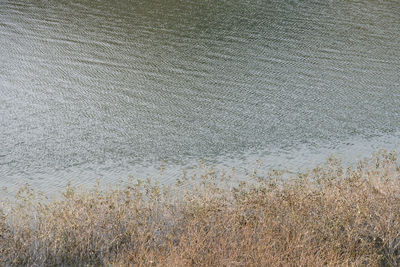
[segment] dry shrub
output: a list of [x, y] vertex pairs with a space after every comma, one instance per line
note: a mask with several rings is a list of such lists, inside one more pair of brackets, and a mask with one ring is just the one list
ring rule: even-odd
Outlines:
[[180, 178], [176, 186], [165, 187], [151, 182], [132, 181], [110, 189], [102, 189], [99, 185], [88, 191], [67, 186], [60, 199], [47, 200], [27, 187], [21, 188], [14, 200], [3, 200], [0, 212], [0, 262], [4, 265], [98, 265], [177, 266], [333, 266], [341, 265], [356, 266], [400, 266], [400, 170], [396, 153], [379, 152], [374, 158], [360, 162], [352, 168], [343, 169], [341, 162], [333, 158], [329, 159], [325, 165], [316, 167], [311, 171], [288, 177], [280, 172], [271, 172], [262, 177], [254, 170], [241, 180], [233, 173], [227, 174], [202, 165], [200, 174], [192, 179]]

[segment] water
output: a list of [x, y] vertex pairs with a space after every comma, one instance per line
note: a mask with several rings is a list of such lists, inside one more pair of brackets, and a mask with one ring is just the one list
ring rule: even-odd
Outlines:
[[49, 192], [60, 189], [68, 180], [75, 184], [90, 185], [97, 179], [107, 184], [129, 177], [155, 176], [162, 161], [166, 162], [167, 169], [160, 179], [166, 183], [174, 180], [182, 168], [196, 164], [202, 159], [221, 167], [247, 167], [260, 158], [266, 168], [305, 168], [324, 160], [332, 152], [349, 159], [366, 156], [380, 148], [399, 149], [400, 139], [400, 5], [398, 1], [261, 1], [254, 0], [198, 1], [153, 0], [147, 1], [22, 1], [0, 1], [0, 185], [12, 188], [23, 182]]

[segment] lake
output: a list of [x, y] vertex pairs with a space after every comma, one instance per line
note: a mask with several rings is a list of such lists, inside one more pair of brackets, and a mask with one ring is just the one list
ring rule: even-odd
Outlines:
[[[200, 1], [196, 0], [102, 1], [64, 0], [44, 1], [6, 1], [0, 2], [0, 186], [11, 188], [27, 183], [46, 192], [58, 190], [69, 181], [77, 185], [90, 185], [97, 181], [112, 184], [131, 175], [135, 177], [156, 176], [165, 184], [174, 181], [183, 168], [191, 168], [202, 160], [221, 168], [245, 168], [260, 160], [266, 169], [274, 168], [305, 169], [323, 161], [332, 153], [349, 160], [366, 156], [379, 149], [398, 149], [400, 141], [400, 1], [266, 1], [252, 0]], [[159, 168], [163, 161], [166, 167], [163, 174], [159, 175]]]

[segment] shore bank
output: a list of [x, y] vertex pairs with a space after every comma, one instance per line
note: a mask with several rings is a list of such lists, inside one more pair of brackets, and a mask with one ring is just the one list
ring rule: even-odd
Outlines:
[[258, 170], [250, 170], [245, 177], [236, 177], [235, 172], [223, 172], [207, 166], [200, 166], [200, 173], [194, 177], [180, 176], [175, 186], [162, 186], [154, 182], [135, 180], [107, 189], [98, 186], [88, 190], [80, 190], [68, 185], [60, 198], [49, 200], [27, 187], [21, 188], [15, 198], [2, 201], [0, 209], [0, 265], [99, 265], [172, 266], [302, 266], [338, 265], [395, 266], [400, 265], [400, 166], [397, 153], [381, 151], [373, 157], [357, 163], [354, 167], [344, 168], [340, 160], [333, 158], [309, 171], [287, 177], [277, 170], [263, 174]]

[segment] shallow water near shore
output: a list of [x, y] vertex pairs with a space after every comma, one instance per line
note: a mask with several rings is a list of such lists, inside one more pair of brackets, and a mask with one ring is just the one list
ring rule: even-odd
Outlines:
[[[3, 1], [0, 5], [0, 186], [12, 188], [22, 183], [29, 183], [45, 192], [53, 192], [63, 187], [68, 180], [77, 185], [91, 185], [98, 179], [105, 184], [129, 177], [158, 177], [167, 184], [180, 175], [182, 169], [197, 165], [200, 160], [226, 169], [252, 167], [258, 159], [262, 161], [264, 168], [287, 168], [295, 170], [314, 166], [333, 153], [349, 161], [369, 155], [379, 149], [399, 149], [400, 134], [400, 4], [396, 1], [211, 1], [89, 1], [56, 1], [32, 3], [28, 1]], [[158, 174], [163, 161], [166, 165], [163, 175]]]

